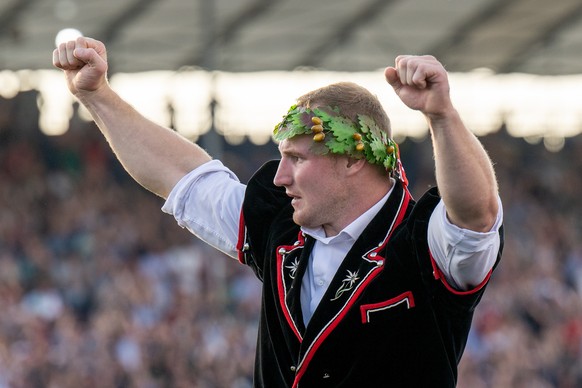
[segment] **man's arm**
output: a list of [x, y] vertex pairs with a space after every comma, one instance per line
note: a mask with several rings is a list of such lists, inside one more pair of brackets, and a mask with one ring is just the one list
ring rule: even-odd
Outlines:
[[88, 110], [123, 166], [135, 180], [149, 190], [166, 199], [171, 190], [182, 177], [200, 165], [211, 160], [210, 156], [201, 148], [170, 129], [162, 127], [147, 119], [121, 98], [112, 90], [107, 81], [107, 59], [105, 46], [101, 42], [83, 37], [61, 44], [53, 53], [53, 64], [64, 71], [69, 89]]
[[394, 67], [388, 67], [385, 71], [386, 78], [402, 101], [410, 108], [421, 111], [427, 119], [432, 138], [435, 158], [436, 178], [440, 193], [447, 210], [448, 219], [459, 227], [480, 232], [489, 231], [495, 222], [498, 210], [498, 188], [492, 164], [486, 152], [479, 141], [464, 125], [450, 98], [447, 71], [433, 56], [398, 56]]

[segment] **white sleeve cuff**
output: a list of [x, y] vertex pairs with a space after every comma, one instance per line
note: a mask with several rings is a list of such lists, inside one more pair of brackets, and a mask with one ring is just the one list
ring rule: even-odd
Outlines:
[[440, 201], [430, 218], [428, 230], [428, 242], [430, 251], [436, 263], [450, 285], [459, 290], [468, 290], [482, 283], [490, 272], [496, 261], [500, 243], [499, 229], [502, 224], [503, 214], [502, 203], [498, 196], [498, 212], [496, 221], [490, 231], [483, 233], [461, 228], [451, 223], [447, 217], [444, 202]]
[[183, 177], [175, 186], [170, 193], [162, 208], [164, 212], [173, 215], [178, 224], [212, 246], [232, 257], [237, 258], [236, 246], [238, 239], [238, 230], [241, 206], [244, 198], [245, 186], [238, 179], [234, 173], [217, 160], [212, 160], [200, 166]]

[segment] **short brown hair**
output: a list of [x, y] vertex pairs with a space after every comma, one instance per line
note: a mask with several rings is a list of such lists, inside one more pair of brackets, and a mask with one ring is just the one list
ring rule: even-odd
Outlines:
[[324, 106], [329, 106], [333, 108], [339, 108], [341, 115], [356, 122], [359, 114], [366, 115], [374, 119], [377, 125], [391, 137], [391, 128], [390, 121], [386, 112], [377, 97], [365, 88], [352, 82], [339, 82], [322, 87], [307, 93], [297, 99], [297, 105], [307, 108], [314, 108]]

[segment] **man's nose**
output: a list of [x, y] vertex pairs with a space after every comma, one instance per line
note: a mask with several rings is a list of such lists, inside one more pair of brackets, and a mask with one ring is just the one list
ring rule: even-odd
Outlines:
[[291, 181], [290, 176], [287, 171], [284, 161], [281, 161], [276, 172], [275, 176], [273, 181], [275, 186], [281, 187], [285, 186], [289, 186]]

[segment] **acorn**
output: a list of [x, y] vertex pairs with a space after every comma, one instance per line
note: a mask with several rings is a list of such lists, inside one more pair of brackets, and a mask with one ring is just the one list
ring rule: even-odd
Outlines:
[[315, 116], [311, 118], [313, 124], [317, 125], [321, 125], [322, 124], [322, 120], [319, 117]]
[[318, 133], [323, 132], [323, 126], [320, 124], [316, 124], [311, 127], [311, 129], [314, 133]]
[[358, 142], [355, 147], [357, 151], [363, 151], [364, 149], [365, 148], [363, 143], [362, 142]]
[[360, 141], [362, 139], [362, 135], [359, 133], [354, 133], [353, 136], [352, 136], [355, 141]]
[[392, 154], [394, 151], [395, 150], [393, 146], [391, 145], [390, 145], [386, 147], [386, 150], [388, 154]]
[[313, 140], [316, 142], [320, 142], [324, 140], [325, 136], [326, 135], [322, 132], [318, 132], [320, 133], [316, 133], [313, 137]]

